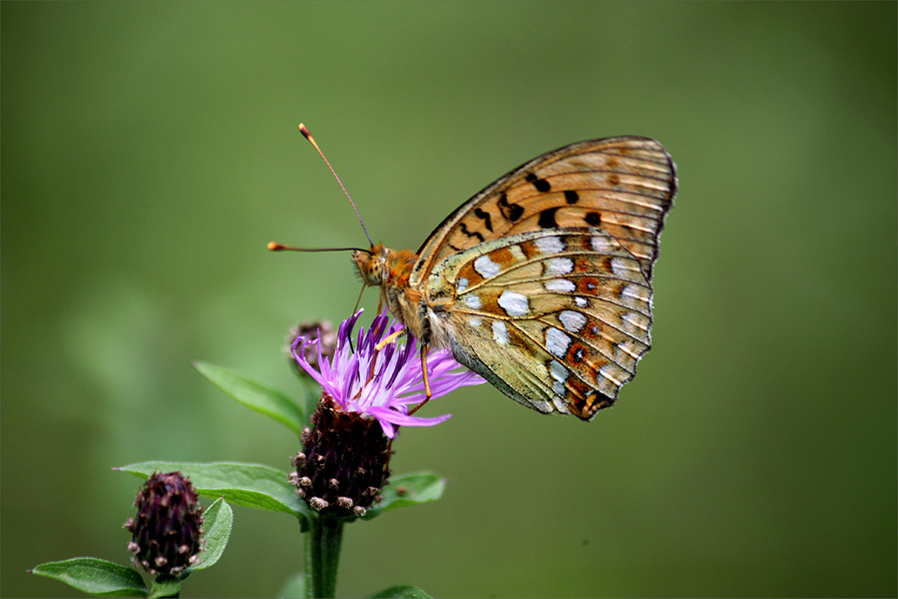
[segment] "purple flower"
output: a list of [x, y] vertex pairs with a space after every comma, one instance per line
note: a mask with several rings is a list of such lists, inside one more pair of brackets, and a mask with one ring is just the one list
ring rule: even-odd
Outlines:
[[[421, 363], [417, 341], [410, 335], [405, 344], [389, 343], [376, 353], [375, 346], [384, 338], [401, 329], [402, 325], [395, 321], [387, 327], [388, 318], [385, 313], [375, 317], [369, 330], [359, 330], [354, 351], [351, 340], [353, 329], [362, 311], [340, 324], [333, 359], [323, 356], [319, 341], [299, 337], [293, 342], [292, 353], [298, 363], [344, 411], [353, 412], [378, 421], [386, 437], [393, 439], [399, 426], [432, 426], [448, 420], [450, 414], [429, 418], [408, 415], [411, 407], [425, 400], [425, 394]], [[484, 379], [463, 367], [456, 361], [449, 350], [431, 350], [426, 354], [432, 398], [438, 398], [462, 386], [484, 383]], [[318, 352], [317, 368], [306, 359], [307, 348], [314, 345]], [[375, 361], [372, 377], [372, 361]]]

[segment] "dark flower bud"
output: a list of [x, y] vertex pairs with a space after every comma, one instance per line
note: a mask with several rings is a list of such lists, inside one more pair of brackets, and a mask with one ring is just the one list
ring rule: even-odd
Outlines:
[[320, 347], [321, 357], [333, 360], [336, 349], [337, 339], [337, 333], [330, 322], [326, 320], [301, 323], [290, 330], [287, 338], [288, 344], [284, 351], [301, 376], [308, 376], [307, 372], [299, 365], [292, 353], [292, 348], [297, 338], [301, 337], [307, 340], [318, 340], [318, 344], [306, 345], [303, 349], [303, 356], [306, 361], [315, 368], [318, 368], [318, 352]]
[[179, 472], [164, 474], [154, 473], [141, 488], [134, 505], [138, 508], [136, 520], [130, 516], [123, 527], [132, 532], [132, 540], [128, 545], [128, 550], [134, 554], [131, 560], [154, 576], [178, 576], [188, 567], [199, 563], [199, 554], [205, 542], [200, 540], [202, 533], [202, 508], [198, 503], [198, 496], [190, 481]]
[[296, 475], [290, 477], [291, 483], [297, 487], [299, 496], [305, 499], [313, 509], [325, 515], [343, 517], [361, 516], [380, 498], [379, 491], [389, 480], [389, 442], [377, 420], [365, 417], [356, 412], [344, 410], [324, 392], [312, 419], [313, 427], [307, 435], [302, 454], [304, 459], [294, 459], [293, 464], [297, 468]]

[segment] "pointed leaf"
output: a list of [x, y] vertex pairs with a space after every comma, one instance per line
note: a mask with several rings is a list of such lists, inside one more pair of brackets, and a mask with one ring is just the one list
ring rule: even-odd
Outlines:
[[312, 515], [310, 508], [296, 496], [294, 487], [288, 482], [286, 474], [270, 467], [260, 465], [224, 462], [200, 463], [160, 462], [156, 461], [133, 464], [115, 469], [147, 478], [154, 472], [169, 472], [177, 470], [188, 476], [200, 495], [217, 498], [224, 496], [229, 503], [260, 509], [288, 513], [300, 518], [303, 530], [307, 529], [307, 518]]
[[397, 585], [368, 596], [369, 599], [382, 599], [390, 598], [413, 599], [432, 599], [431, 596], [419, 588], [411, 585]]
[[61, 581], [76, 589], [96, 596], [113, 597], [142, 597], [147, 595], [147, 589], [140, 574], [136, 570], [105, 560], [87, 557], [81, 557], [62, 561], [40, 564], [29, 572]]
[[440, 499], [445, 488], [445, 480], [433, 472], [422, 471], [393, 477], [390, 482], [381, 492], [383, 500], [373, 508], [369, 509], [363, 519], [370, 519], [384, 512], [403, 507], [411, 506]]
[[186, 569], [189, 571], [202, 570], [215, 564], [220, 558], [227, 544], [232, 527], [233, 519], [233, 509], [220, 497], [203, 511], [204, 520], [203, 525], [204, 533], [201, 538], [207, 542], [205, 548], [200, 555], [200, 564]]
[[197, 362], [192, 365], [203, 375], [226, 393], [244, 405], [292, 429], [297, 435], [301, 435], [303, 427], [309, 426], [309, 414], [306, 410], [306, 402], [297, 402], [277, 391], [268, 388], [241, 375], [218, 366], [201, 362]]

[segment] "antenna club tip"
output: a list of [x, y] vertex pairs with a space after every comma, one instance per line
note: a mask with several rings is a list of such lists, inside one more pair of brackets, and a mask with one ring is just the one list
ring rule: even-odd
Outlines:
[[285, 249], [286, 248], [282, 245], [278, 243], [274, 242], [269, 242], [267, 245], [267, 249], [271, 251], [277, 251]]
[[299, 130], [307, 139], [311, 138], [311, 135], [309, 131], [304, 124], [300, 123], [299, 126]]

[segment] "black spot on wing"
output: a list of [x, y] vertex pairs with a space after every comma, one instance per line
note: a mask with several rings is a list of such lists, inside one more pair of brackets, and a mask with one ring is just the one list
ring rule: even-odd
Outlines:
[[498, 205], [502, 214], [510, 221], [514, 222], [522, 217], [524, 210], [522, 206], [518, 204], [508, 202], [506, 193], [502, 192], [498, 201]]
[[526, 180], [532, 184], [538, 191], [542, 192], [546, 192], [550, 191], [551, 187], [550, 183], [547, 180], [539, 178], [537, 175], [531, 172], [526, 175]]
[[573, 343], [568, 353], [568, 358], [572, 363], [577, 364], [582, 363], [586, 356], [586, 350], [583, 345], [578, 343]]
[[597, 227], [601, 225], [601, 214], [598, 212], [588, 212], [584, 218], [585, 222], [591, 226]]
[[538, 223], [539, 227], [544, 229], [555, 228], [558, 226], [555, 218], [555, 214], [559, 207], [552, 207], [554, 208], [549, 208], [542, 211], [539, 216]]
[[575, 204], [579, 201], [579, 197], [576, 191], [572, 190], [565, 190], [564, 193], [565, 199], [568, 204]]
[[484, 239], [483, 235], [476, 231], [469, 231], [467, 225], [464, 223], [460, 223], [460, 230], [469, 237], [473, 237], [478, 239], [478, 241], [482, 243]]
[[490, 214], [478, 207], [474, 211], [474, 215], [483, 220], [485, 228], [491, 232], [493, 231]]

